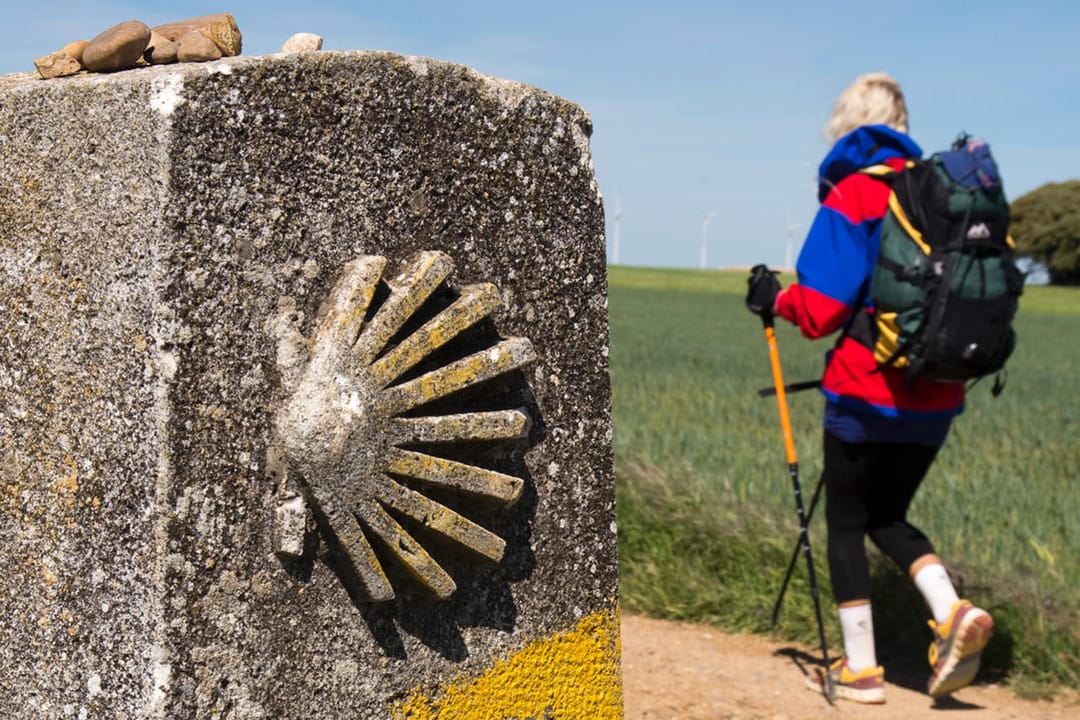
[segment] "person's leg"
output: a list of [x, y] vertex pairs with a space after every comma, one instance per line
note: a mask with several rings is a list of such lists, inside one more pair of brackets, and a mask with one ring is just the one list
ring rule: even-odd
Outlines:
[[960, 599], [950, 579], [941, 559], [935, 554], [929, 553], [921, 556], [910, 565], [908, 572], [914, 583], [926, 601], [936, 622], [940, 624], [947, 621], [954, 605]]
[[877, 474], [879, 478], [867, 495], [869, 535], [872, 541], [901, 568], [907, 571], [927, 603], [936, 622], [945, 623], [959, 598], [940, 558], [926, 535], [907, 520], [908, 509], [937, 454], [937, 448], [919, 445], [896, 444], [882, 446], [879, 453], [882, 463]]
[[935, 620], [930, 623], [935, 636], [930, 653], [932, 671], [928, 686], [929, 693], [937, 698], [971, 683], [978, 669], [982, 650], [990, 638], [993, 622], [988, 613], [959, 598], [943, 564], [927, 537], [907, 521], [908, 508], [936, 455], [937, 448], [915, 445], [895, 445], [881, 450], [879, 480], [867, 495], [869, 535], [878, 547], [907, 571], [927, 603]]
[[855, 603], [868, 603], [870, 598], [869, 569], [865, 549], [864, 539], [869, 528], [870, 519], [867, 503], [873, 459], [870, 445], [865, 443], [847, 443], [825, 432], [823, 481], [825, 485], [826, 519], [828, 534], [828, 559], [834, 597], [839, 606]]
[[880, 461], [875, 470], [875, 478], [866, 495], [867, 515], [867, 532], [872, 541], [905, 571], [910, 571], [916, 562], [922, 562], [928, 556], [936, 556], [934, 548], [925, 534], [907, 521], [908, 508], [937, 454], [937, 448], [922, 445], [881, 443], [877, 445], [876, 456]]
[[854, 673], [877, 665], [871, 613], [869, 573], [864, 540], [869, 518], [866, 501], [869, 470], [873, 465], [873, 458], [866, 444], [844, 442], [826, 432], [824, 445], [825, 461], [824, 477], [826, 497], [826, 518], [828, 530], [828, 556], [833, 593], [838, 606], [848, 665]]
[[[834, 597], [837, 601], [845, 653], [827, 672], [831, 675], [833, 688], [838, 697], [866, 703], [880, 703], [885, 701], [883, 670], [877, 663], [874, 641], [868, 567], [864, 544], [868, 517], [865, 502], [867, 485], [872, 475], [873, 455], [865, 444], [844, 442], [826, 432], [824, 444], [824, 464], [823, 479], [826, 495], [826, 520], [828, 528], [828, 557]], [[810, 678], [807, 687], [820, 688], [821, 679]]]
[[876, 651], [873, 633], [872, 608], [869, 599], [861, 599], [840, 604], [838, 610], [848, 667], [854, 672], [877, 666]]

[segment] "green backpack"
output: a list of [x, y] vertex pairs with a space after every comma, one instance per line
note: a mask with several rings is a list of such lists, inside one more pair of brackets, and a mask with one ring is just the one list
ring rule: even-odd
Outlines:
[[[882, 222], [880, 244], [870, 287], [872, 312], [859, 314], [848, 333], [873, 349], [879, 366], [904, 369], [908, 385], [919, 379], [959, 382], [973, 380], [1001, 370], [1015, 347], [1016, 337], [1012, 324], [1025, 278], [1014, 262], [1014, 242], [1008, 234], [1009, 207], [995, 162], [987, 145], [962, 134], [949, 151], [936, 153], [926, 160], [909, 161], [902, 171], [881, 164], [862, 171], [891, 185], [888, 210]], [[1000, 375], [993, 394], [1001, 391]]]

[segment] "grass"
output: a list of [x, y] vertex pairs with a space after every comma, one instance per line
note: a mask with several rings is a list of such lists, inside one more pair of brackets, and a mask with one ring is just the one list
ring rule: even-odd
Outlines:
[[[622, 603], [628, 609], [665, 617], [711, 623], [732, 630], [767, 633], [770, 610], [799, 530], [774, 399], [760, 399], [754, 391], [772, 383], [761, 323], [742, 307], [746, 274], [613, 267], [609, 270], [612, 376]], [[1027, 290], [1016, 325], [1021, 342], [1010, 362], [1006, 392], [993, 399], [988, 381], [976, 386], [912, 508], [911, 519], [933, 539], [964, 595], [993, 611], [999, 628], [986, 654], [984, 677], [1008, 679], [1016, 688], [1029, 690], [1080, 684], [1080, 565], [1076, 559], [1080, 542], [1080, 452], [1073, 445], [1077, 411], [1070, 403], [1080, 388], [1080, 370], [1069, 339], [1080, 336], [1080, 290], [1040, 287]], [[925, 650], [930, 638], [922, 602], [904, 575], [874, 553], [875, 612], [880, 658], [891, 665], [925, 675]], [[820, 394], [806, 391], [788, 397], [806, 503], [820, 473]], [[776, 330], [787, 382], [818, 377], [829, 341], [805, 342], [795, 329], [783, 324]], [[780, 636], [816, 644], [816, 628], [803, 566], [799, 566], [776, 630]], [[824, 525], [819, 518], [811, 528], [832, 645], [839, 641], [824, 559]]]

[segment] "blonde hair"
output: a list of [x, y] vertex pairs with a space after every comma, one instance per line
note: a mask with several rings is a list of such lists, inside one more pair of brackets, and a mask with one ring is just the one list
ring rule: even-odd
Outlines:
[[898, 82], [886, 73], [875, 72], [861, 75], [841, 93], [824, 128], [824, 134], [831, 143], [863, 125], [883, 124], [905, 134], [908, 129], [908, 115], [902, 91]]

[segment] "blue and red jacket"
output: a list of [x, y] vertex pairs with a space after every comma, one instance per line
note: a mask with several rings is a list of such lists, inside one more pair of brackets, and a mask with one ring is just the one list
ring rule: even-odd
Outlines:
[[[863, 126], [838, 140], [821, 165], [819, 191], [821, 204], [797, 261], [798, 281], [778, 294], [775, 313], [798, 326], [805, 337], [813, 339], [827, 336], [847, 328], [857, 312], [864, 312], [870, 305], [869, 286], [877, 256], [882, 220], [886, 213], [890, 188], [883, 182], [858, 170], [882, 163], [901, 169], [906, 159], [922, 157], [922, 150], [911, 138], [884, 125]], [[821, 387], [832, 411], [872, 418], [901, 418], [947, 425], [949, 420], [963, 409], [964, 384], [917, 381], [908, 387], [902, 370], [878, 367], [871, 349], [844, 333], [828, 356]]]

